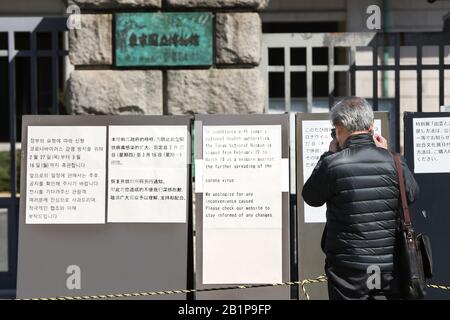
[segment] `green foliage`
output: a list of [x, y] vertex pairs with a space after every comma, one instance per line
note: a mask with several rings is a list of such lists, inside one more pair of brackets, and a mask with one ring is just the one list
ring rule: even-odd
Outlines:
[[[2, 151], [0, 154], [0, 192], [9, 192], [10, 188], [10, 151]], [[21, 151], [17, 149], [16, 153], [17, 183], [17, 191], [21, 190], [20, 189], [20, 165]]]

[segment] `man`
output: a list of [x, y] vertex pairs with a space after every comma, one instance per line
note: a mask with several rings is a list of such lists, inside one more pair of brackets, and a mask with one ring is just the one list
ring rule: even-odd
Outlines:
[[[325, 269], [328, 280], [329, 299], [398, 299], [398, 294], [395, 257], [396, 232], [400, 221], [400, 210], [398, 178], [394, 160], [387, 148], [387, 141], [382, 137], [374, 134], [373, 124], [374, 116], [370, 104], [364, 99], [357, 97], [348, 97], [336, 104], [330, 111], [331, 121], [335, 128], [336, 138], [330, 144], [329, 151], [322, 155], [312, 174], [303, 187], [302, 196], [307, 204], [317, 207], [327, 203], [327, 223], [324, 235], [324, 250], [326, 254]], [[402, 157], [402, 163], [408, 200], [411, 204], [418, 196], [419, 188]], [[377, 275], [379, 269], [379, 281], [372, 277]]]

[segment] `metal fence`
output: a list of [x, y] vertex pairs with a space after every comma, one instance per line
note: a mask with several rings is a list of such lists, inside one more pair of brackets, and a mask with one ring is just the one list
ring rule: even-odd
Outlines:
[[[17, 132], [22, 128], [17, 128], [21, 115], [21, 111], [17, 109], [17, 75], [16, 70], [17, 58], [24, 57], [29, 60], [29, 91], [29, 96], [27, 100], [30, 104], [28, 113], [38, 114], [38, 57], [47, 57], [51, 59], [50, 68], [41, 71], [51, 73], [51, 105], [48, 109], [50, 114], [59, 114], [59, 87], [61, 71], [61, 58], [68, 54], [63, 43], [64, 33], [67, 29], [66, 23], [67, 17], [0, 17], [0, 35], [4, 36], [6, 47], [0, 48], [0, 59], [7, 59], [7, 70], [0, 70], [0, 73], [7, 74], [7, 84], [1, 87], [0, 90], [8, 90], [2, 93], [7, 97], [7, 105], [1, 105], [0, 108], [7, 108], [9, 117], [10, 171], [10, 196], [0, 197], [0, 209], [7, 209], [7, 237], [8, 241], [7, 252], [8, 259], [7, 270], [0, 272], [0, 289], [15, 288], [17, 264], [18, 206], [17, 183], [16, 148]], [[38, 41], [38, 36], [44, 33], [49, 36], [49, 48], [40, 48]], [[18, 34], [26, 35], [27, 45], [19, 48], [15, 40]]]
[[[404, 33], [385, 33], [363, 32], [359, 33], [319, 33], [283, 34], [263, 34], [262, 62], [261, 67], [267, 83], [265, 112], [269, 112], [269, 74], [275, 72], [284, 73], [284, 104], [286, 112], [291, 112], [291, 73], [296, 72], [306, 72], [306, 112], [312, 112], [313, 104], [313, 72], [328, 72], [328, 105], [333, 106], [335, 98], [335, 72], [345, 72], [349, 77], [349, 89], [347, 94], [356, 95], [356, 72], [361, 71], [372, 71], [372, 77], [372, 103], [374, 110], [378, 110], [380, 98], [378, 87], [378, 71], [395, 71], [394, 113], [393, 118], [395, 131], [395, 150], [400, 151], [400, 71], [409, 70], [416, 71], [417, 79], [417, 111], [422, 112], [422, 70], [437, 70], [439, 74], [439, 104], [443, 106], [445, 93], [444, 70], [450, 69], [450, 64], [444, 64], [444, 47], [450, 44], [450, 34], [442, 32]], [[416, 64], [410, 65], [400, 65], [400, 50], [401, 46], [416, 47]], [[438, 64], [422, 64], [422, 50], [423, 46], [438, 46]], [[379, 48], [394, 47], [394, 65], [378, 64]], [[355, 61], [356, 53], [358, 48], [365, 48], [372, 51], [372, 63], [368, 65], [356, 65]], [[324, 65], [313, 65], [313, 48], [328, 48], [328, 63]], [[292, 48], [304, 48], [306, 52], [306, 63], [302, 65], [291, 65], [291, 52]], [[270, 49], [284, 48], [284, 65], [269, 65], [269, 59]], [[335, 65], [335, 48], [346, 48], [348, 52], [348, 63]]]

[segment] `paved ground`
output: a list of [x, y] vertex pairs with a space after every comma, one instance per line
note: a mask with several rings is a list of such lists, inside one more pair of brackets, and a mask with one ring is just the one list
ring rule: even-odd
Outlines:
[[7, 267], [8, 263], [7, 258], [7, 209], [0, 209], [0, 271], [7, 271]]

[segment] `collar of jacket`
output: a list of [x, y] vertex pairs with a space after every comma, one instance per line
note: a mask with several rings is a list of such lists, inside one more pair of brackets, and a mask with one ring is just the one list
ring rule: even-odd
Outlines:
[[373, 136], [371, 134], [367, 133], [361, 133], [363, 134], [358, 134], [349, 136], [344, 144], [344, 148], [352, 147], [354, 146], [373, 145], [375, 144], [373, 140]]

